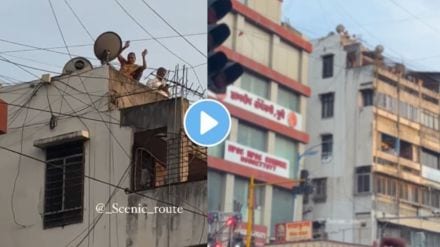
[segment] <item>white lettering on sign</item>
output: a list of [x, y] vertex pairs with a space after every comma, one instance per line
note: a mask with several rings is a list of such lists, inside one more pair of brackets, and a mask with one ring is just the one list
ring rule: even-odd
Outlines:
[[299, 113], [294, 112], [287, 108], [253, 94], [237, 87], [229, 86], [225, 96], [224, 101], [230, 104], [258, 115], [265, 118], [289, 127], [298, 130], [302, 130], [302, 117]]
[[234, 142], [226, 141], [225, 150], [225, 160], [227, 160], [238, 164], [244, 166], [259, 170], [264, 172], [283, 177], [288, 178], [289, 176], [289, 161], [285, 159], [274, 156], [239, 144]]

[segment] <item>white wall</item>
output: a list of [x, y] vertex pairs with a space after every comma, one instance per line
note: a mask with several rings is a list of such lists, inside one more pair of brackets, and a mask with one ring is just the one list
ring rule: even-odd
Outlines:
[[[354, 194], [354, 172], [356, 166], [370, 165], [372, 161], [371, 146], [372, 111], [367, 108], [362, 108], [360, 104], [359, 85], [365, 82], [372, 81], [372, 69], [368, 67], [346, 69], [346, 53], [340, 43], [340, 38], [338, 34], [334, 34], [313, 42], [314, 50], [309, 59], [310, 63], [309, 70], [309, 84], [312, 90], [312, 95], [308, 100], [307, 131], [311, 137], [309, 146], [321, 144], [321, 134], [333, 134], [333, 157], [326, 161], [321, 160], [321, 147], [317, 148], [318, 154], [305, 157], [305, 167], [309, 170], [311, 178], [327, 177], [327, 199], [325, 203], [313, 203], [313, 196], [309, 197], [311, 203], [305, 205], [304, 211], [311, 210], [311, 213], [305, 214], [305, 219], [327, 219], [326, 230], [329, 234], [329, 238], [333, 240], [352, 242], [357, 241], [353, 235], [359, 227], [359, 223], [355, 219], [355, 212], [368, 212], [371, 208], [368, 202], [370, 197], [362, 204], [354, 203], [359, 199]], [[334, 117], [325, 119], [321, 119], [321, 103], [319, 95], [333, 91], [335, 95], [334, 108]], [[322, 79], [322, 56], [327, 54], [334, 54], [334, 68], [333, 77]]]
[[[30, 109], [25, 124], [39, 124], [23, 128], [23, 145], [21, 151], [21, 129], [27, 110], [23, 109], [16, 120], [9, 126], [8, 134], [0, 136], [0, 146], [7, 147], [45, 161], [45, 151], [33, 146], [35, 140], [80, 130], [90, 131], [90, 140], [85, 142], [85, 174], [112, 184], [117, 184], [124, 172], [130, 167], [133, 132], [131, 128], [121, 127], [117, 124], [109, 124], [108, 129], [101, 120], [119, 123], [120, 115], [118, 110], [108, 112], [109, 97], [98, 97], [108, 93], [109, 81], [109, 71], [108, 67], [102, 67], [86, 73], [81, 76], [104, 78], [100, 79], [82, 77], [83, 82], [77, 77], [61, 78], [71, 86], [54, 81], [52, 85], [43, 86], [31, 100], [28, 106], [44, 109], [49, 109], [46, 96], [48, 90], [53, 112], [73, 113], [71, 107], [75, 110], [85, 109], [83, 117], [95, 119], [100, 121], [60, 117], [56, 129], [50, 130], [48, 124], [50, 113]], [[11, 210], [11, 194], [19, 163], [19, 155], [0, 149], [0, 207], [4, 210], [0, 211], [0, 237], [2, 246], [64, 246], [79, 235], [72, 243], [74, 247], [85, 234], [84, 230], [100, 215], [95, 210], [96, 203], [107, 201], [114, 188], [108, 185], [85, 178], [84, 187], [84, 215], [82, 223], [47, 229], [43, 230], [45, 164], [22, 157], [14, 195], [14, 207], [17, 221], [27, 227], [17, 226], [13, 220]], [[138, 215], [137, 226], [128, 219], [132, 216], [121, 214], [104, 215], [89, 236], [80, 246], [175, 246], [176, 242], [185, 245], [198, 244], [201, 238], [206, 242], [205, 218], [186, 211], [181, 215], [169, 216], [171, 226], [162, 220], [168, 216], [147, 217], [143, 215]], [[206, 181], [170, 187], [172, 191], [166, 199], [190, 209], [189, 205], [197, 205], [202, 212], [206, 212]], [[129, 196], [123, 191], [118, 189], [112, 200], [122, 206], [129, 205]], [[3, 100], [10, 103], [19, 97], [30, 94], [32, 88], [17, 91], [23, 94], [1, 94]], [[89, 96], [82, 92], [87, 91], [98, 96], [90, 96], [102, 113], [98, 114], [95, 108], [91, 106]], [[129, 188], [130, 183], [130, 170], [120, 186]], [[146, 192], [154, 198], [163, 193], [163, 189]], [[141, 198], [141, 202], [152, 206], [156, 205], [156, 200]], [[167, 234], [174, 234], [170, 244], [165, 241]], [[9, 107], [10, 118], [18, 108]], [[16, 104], [24, 104], [25, 98], [16, 100]], [[157, 232], [170, 227], [170, 232]], [[61, 93], [56, 87], [72, 95]]]

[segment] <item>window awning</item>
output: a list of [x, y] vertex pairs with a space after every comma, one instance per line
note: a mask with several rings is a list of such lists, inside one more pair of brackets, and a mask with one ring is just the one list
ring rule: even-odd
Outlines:
[[63, 134], [45, 138], [39, 139], [34, 141], [34, 146], [39, 148], [44, 149], [50, 146], [53, 146], [62, 144], [75, 141], [81, 141], [81, 140], [85, 141], [89, 139], [89, 132], [84, 130], [78, 130], [80, 131], [71, 132]]

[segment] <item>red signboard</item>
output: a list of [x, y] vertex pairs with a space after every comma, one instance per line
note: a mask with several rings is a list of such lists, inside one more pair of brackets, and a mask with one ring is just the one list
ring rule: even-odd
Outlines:
[[[267, 237], [267, 227], [263, 225], [253, 225], [252, 237], [254, 238], [254, 242], [256, 247], [261, 247], [265, 246], [266, 241]], [[245, 221], [238, 226], [237, 231], [238, 232], [243, 236], [243, 239], [246, 239], [247, 233], [247, 224]]]
[[275, 228], [276, 236], [276, 241], [279, 242], [288, 242], [293, 241], [308, 240], [312, 239], [312, 222], [310, 221], [295, 221], [297, 222], [292, 222], [276, 224]]

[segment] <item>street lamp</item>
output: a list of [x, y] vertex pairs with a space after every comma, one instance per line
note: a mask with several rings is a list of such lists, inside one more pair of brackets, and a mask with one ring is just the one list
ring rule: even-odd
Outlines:
[[302, 153], [301, 154], [297, 153], [296, 161], [294, 165], [294, 171], [293, 178], [298, 178], [298, 173], [301, 159], [304, 157], [308, 156], [312, 156], [318, 154], [318, 151], [314, 149], [322, 145], [322, 143], [320, 143], [315, 145], [314, 145], [308, 148]]
[[[293, 168], [294, 170], [293, 178], [296, 179], [298, 178], [298, 174], [300, 166], [300, 162], [303, 157], [309, 156], [313, 156], [319, 153], [315, 148], [316, 148], [322, 145], [322, 143], [321, 143], [311, 146], [305, 150], [304, 151], [304, 152], [300, 154], [298, 153], [295, 161], [296, 161]], [[294, 205], [293, 206], [294, 210], [293, 214], [294, 216], [294, 220], [298, 220], [298, 217], [295, 217], [295, 212], [303, 212], [301, 211], [297, 208], [298, 202], [297, 203], [298, 198], [296, 194], [294, 194], [293, 197], [294, 197], [293, 200]]]

